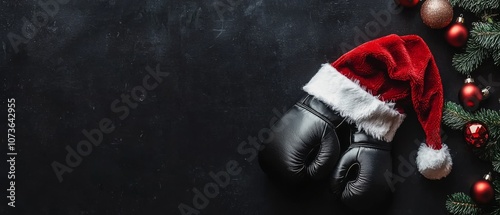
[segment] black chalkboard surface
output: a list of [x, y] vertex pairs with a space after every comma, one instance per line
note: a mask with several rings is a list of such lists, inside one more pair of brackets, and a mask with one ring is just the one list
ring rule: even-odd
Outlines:
[[[366, 41], [390, 34], [417, 34], [425, 40], [433, 53], [441, 73], [446, 100], [457, 101], [457, 94], [465, 78], [452, 69], [451, 57], [461, 49], [451, 48], [444, 39], [444, 29], [434, 30], [423, 25], [419, 12], [420, 5], [406, 9], [396, 7], [391, 0], [363, 1], [279, 1], [256, 0], [162, 1], [158, 0], [132, 1], [99, 0], [93, 1], [59, 0], [23, 1], [0, 1], [0, 34], [2, 38], [1, 69], [2, 138], [0, 170], [2, 196], [8, 196], [14, 191], [14, 200], [3, 197], [0, 208], [1, 214], [354, 214], [331, 196], [326, 182], [300, 188], [284, 188], [270, 181], [261, 170], [255, 157], [256, 151], [251, 144], [263, 134], [273, 120], [305, 94], [300, 88], [312, 77], [322, 64], [333, 61], [349, 50]], [[457, 192], [468, 192], [471, 184], [491, 169], [488, 163], [479, 160], [464, 143], [461, 133], [443, 126], [443, 138], [450, 147], [455, 167], [448, 177], [439, 181], [426, 180], [416, 170], [412, 157], [424, 135], [414, 113], [409, 112], [393, 143], [393, 168], [404, 180], [394, 182], [393, 200], [381, 214], [447, 214], [444, 205], [447, 195]], [[473, 75], [481, 86], [492, 85], [492, 95], [481, 107], [498, 109], [498, 67], [486, 61]], [[15, 107], [15, 149], [9, 149], [7, 133], [7, 106], [13, 103]], [[476, 18], [471, 14], [464, 13], [467, 25]], [[5, 161], [15, 156], [15, 165]], [[7, 204], [15, 200], [15, 208]]]

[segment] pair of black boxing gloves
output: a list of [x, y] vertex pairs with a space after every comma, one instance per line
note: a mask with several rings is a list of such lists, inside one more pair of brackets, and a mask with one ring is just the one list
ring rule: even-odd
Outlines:
[[387, 176], [391, 176], [392, 170], [391, 144], [374, 138], [359, 130], [324, 103], [311, 95], [307, 95], [298, 102], [288, 111], [272, 126], [273, 138], [269, 143], [264, 143], [259, 155], [259, 163], [263, 171], [273, 180], [293, 186], [307, 184], [316, 181], [329, 180], [329, 186], [334, 195], [349, 207], [355, 210], [371, 210], [376, 209], [390, 198], [391, 190]]

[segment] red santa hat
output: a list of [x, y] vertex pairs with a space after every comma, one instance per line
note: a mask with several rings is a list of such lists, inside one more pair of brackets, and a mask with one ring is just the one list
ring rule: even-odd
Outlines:
[[440, 75], [432, 54], [423, 39], [415, 35], [400, 36], [396, 35], [390, 35], [367, 42], [346, 53], [334, 62], [330, 64], [324, 64], [309, 82], [304, 86], [303, 90], [321, 100], [360, 129], [378, 139], [391, 142], [397, 130], [405, 118], [404, 109], [412, 106], [426, 135], [425, 140], [419, 147], [416, 160], [417, 168], [422, 175], [429, 179], [440, 179], [448, 175], [452, 167], [452, 160], [447, 146], [441, 142], [440, 132], [443, 102], [443, 91]]

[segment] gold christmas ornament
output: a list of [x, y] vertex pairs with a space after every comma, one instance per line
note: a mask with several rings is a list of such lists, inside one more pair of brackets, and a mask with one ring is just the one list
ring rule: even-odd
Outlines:
[[434, 29], [438, 29], [443, 28], [450, 24], [453, 18], [453, 8], [448, 0], [426, 0], [422, 5], [420, 13], [424, 24], [425, 24], [429, 27]]

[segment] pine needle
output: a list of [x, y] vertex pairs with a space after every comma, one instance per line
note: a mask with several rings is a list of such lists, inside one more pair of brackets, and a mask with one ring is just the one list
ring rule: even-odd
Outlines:
[[498, 173], [500, 173], [500, 157], [497, 155], [499, 154], [497, 154], [492, 161], [493, 172], [494, 171]]
[[[500, 66], [500, 49], [496, 49], [492, 54], [492, 55], [494, 62], [495, 65]], [[499, 46], [500, 48], [500, 45]]]
[[490, 109], [486, 109], [482, 108], [474, 112], [470, 112], [463, 109], [461, 105], [450, 101], [445, 103], [443, 113], [443, 123], [452, 129], [457, 130], [462, 130], [464, 125], [468, 122], [473, 121], [478, 121], [484, 123], [488, 128], [491, 141], [495, 141], [499, 139], [500, 135], [500, 111], [495, 111]]
[[471, 31], [471, 36], [477, 44], [484, 48], [493, 50], [496, 49], [500, 49], [500, 24], [498, 23], [490, 23], [478, 22], [474, 22], [473, 27]]
[[486, 146], [479, 148], [475, 148], [473, 149], [473, 153], [480, 159], [484, 161], [490, 161], [494, 160], [496, 155], [499, 153], [500, 153], [496, 143], [496, 141], [488, 141], [488, 142], [486, 145]]
[[471, 32], [471, 36], [467, 42], [464, 52], [455, 54], [452, 61], [452, 64], [457, 71], [462, 74], [468, 75], [479, 67], [485, 59], [492, 57], [496, 65], [500, 65], [500, 23], [495, 23], [494, 18], [498, 14], [500, 7], [500, 0], [450, 0], [450, 3], [454, 6], [461, 7], [469, 11], [474, 13], [479, 17], [483, 17], [483, 22], [474, 22]]
[[466, 194], [462, 192], [461, 192], [450, 195], [446, 201], [446, 208], [450, 213], [460, 215], [471, 215], [480, 214], [481, 212], [481, 208], [476, 205], [471, 198]]
[[449, 101], [444, 104], [443, 118], [443, 123], [452, 129], [457, 130], [461, 130], [465, 124], [466, 123], [470, 121], [473, 117], [472, 113], [465, 111], [460, 105], [450, 101]]
[[452, 64], [456, 70], [462, 74], [468, 75], [473, 71], [487, 58], [491, 55], [488, 49], [485, 48], [480, 45], [474, 40], [470, 38], [467, 43], [465, 50], [465, 52], [456, 54], [454, 55], [452, 60]]
[[454, 6], [462, 7], [463, 8], [472, 12], [476, 14], [480, 14], [482, 11], [490, 9], [496, 9], [500, 7], [500, 1], [498, 0], [473, 0], [475, 1], [469, 0], [450, 0], [450, 3]]

